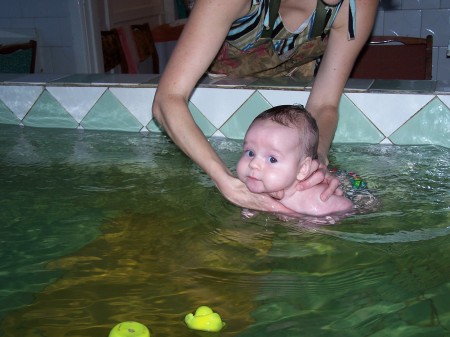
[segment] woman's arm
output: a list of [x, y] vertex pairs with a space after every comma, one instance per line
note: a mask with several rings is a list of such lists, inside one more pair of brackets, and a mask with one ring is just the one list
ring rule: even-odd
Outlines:
[[181, 149], [211, 177], [224, 197], [234, 204], [247, 208], [266, 211], [289, 213], [290, 211], [269, 196], [251, 193], [239, 179], [235, 178], [210, 145], [194, 121], [187, 105], [188, 100], [197, 82], [207, 69], [220, 49], [232, 23], [237, 18], [246, 14], [250, 8], [250, 2], [246, 0], [228, 0], [224, 1], [216, 0], [197, 0], [175, 49], [160, 80], [153, 104], [153, 117], [160, 123], [171, 138]]
[[303, 190], [315, 185], [322, 179], [328, 183], [328, 187], [321, 195], [321, 199], [325, 201], [334, 194], [342, 195], [342, 191], [337, 190], [339, 181], [329, 174], [326, 168], [329, 162], [328, 153], [336, 130], [338, 119], [338, 107], [345, 86], [356, 59], [371, 33], [377, 10], [378, 0], [356, 0], [356, 35], [354, 40], [348, 40], [348, 22], [349, 0], [345, 0], [338, 14], [331, 30], [327, 47], [305, 108], [315, 117], [319, 130], [319, 136], [318, 155], [320, 163], [318, 170], [322, 173], [315, 175], [299, 184], [299, 190]]
[[328, 151], [331, 145], [337, 125], [338, 117], [338, 107], [344, 88], [357, 57], [362, 48], [366, 42], [372, 30], [373, 24], [377, 12], [378, 0], [356, 0], [356, 35], [354, 40], [348, 40], [348, 22], [349, 0], [345, 0], [338, 14], [331, 30], [327, 48], [324, 55], [316, 78], [313, 85], [306, 107], [316, 119], [318, 125], [320, 138], [318, 152], [320, 161], [328, 166]]

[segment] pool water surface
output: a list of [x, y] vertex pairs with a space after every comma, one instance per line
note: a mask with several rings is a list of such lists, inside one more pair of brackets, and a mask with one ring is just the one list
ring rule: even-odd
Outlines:
[[[206, 175], [161, 134], [149, 134], [25, 128], [0, 125], [0, 336], [106, 336], [118, 322], [133, 320], [147, 325], [154, 336], [198, 336], [183, 323], [184, 316], [201, 305], [208, 305], [221, 315], [226, 325], [220, 336], [315, 336], [397, 336], [450, 336], [450, 149], [436, 146], [334, 145], [330, 157], [332, 165], [359, 173], [379, 200], [379, 208], [338, 220], [335, 225], [312, 226], [298, 220], [282, 221], [271, 215], [261, 214], [249, 219], [242, 218], [240, 209], [224, 200]], [[240, 141], [213, 139], [212, 144], [230, 168], [234, 167], [240, 155]]]

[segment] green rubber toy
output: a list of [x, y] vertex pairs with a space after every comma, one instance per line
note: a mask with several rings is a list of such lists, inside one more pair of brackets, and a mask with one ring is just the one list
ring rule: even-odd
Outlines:
[[219, 314], [213, 312], [213, 310], [207, 306], [201, 306], [196, 310], [195, 314], [190, 313], [185, 316], [185, 322], [190, 329], [211, 332], [219, 332], [225, 325], [221, 318]]
[[137, 322], [127, 321], [118, 324], [110, 331], [109, 336], [110, 337], [150, 337], [150, 332], [148, 328], [144, 325]]

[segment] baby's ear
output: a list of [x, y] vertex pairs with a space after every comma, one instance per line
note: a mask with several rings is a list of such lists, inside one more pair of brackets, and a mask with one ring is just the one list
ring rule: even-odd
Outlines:
[[298, 180], [301, 181], [308, 177], [309, 177], [310, 173], [312, 158], [310, 157], [306, 157], [300, 165], [300, 168], [297, 177]]

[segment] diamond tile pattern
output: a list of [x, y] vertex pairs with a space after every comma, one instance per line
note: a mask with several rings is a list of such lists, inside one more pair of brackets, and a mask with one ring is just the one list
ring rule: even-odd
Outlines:
[[152, 109], [152, 104], [156, 90], [155, 88], [110, 88], [111, 93], [135, 116], [142, 125], [147, 125], [150, 121], [152, 116], [151, 107]]
[[204, 88], [197, 88], [191, 96], [190, 100], [208, 119], [216, 128], [220, 128], [227, 119], [234, 114], [239, 107], [251, 96], [254, 90], [242, 89]]
[[26, 126], [53, 128], [77, 128], [78, 123], [48, 91], [44, 90], [42, 94], [38, 99], [21, 122]]
[[385, 137], [354, 103], [345, 95], [343, 95], [340, 102], [339, 111], [339, 120], [337, 129], [334, 138], [334, 142], [339, 143], [369, 143], [376, 144], [381, 142]]
[[21, 121], [17, 118], [11, 110], [1, 101], [0, 102], [0, 124], [6, 124], [19, 125]]
[[[68, 83], [68, 77], [45, 84], [36, 81], [22, 82], [0, 83], [0, 123], [38, 127], [75, 128], [137, 132], [143, 131], [162, 132], [161, 128], [152, 120], [151, 106], [156, 90], [156, 84], [143, 83], [141, 86], [131, 79], [126, 83], [110, 85], [108, 80], [103, 84], [91, 84], [95, 76], [74, 76], [80, 81], [85, 80], [89, 83]], [[339, 122], [334, 141], [335, 143], [350, 142], [393, 144], [433, 144], [450, 147], [450, 92], [441, 91], [435, 92], [430, 89], [432, 83], [406, 83], [406, 90], [383, 90], [379, 81], [377, 87], [368, 81], [363, 83], [349, 83], [348, 88], [342, 97], [339, 108]], [[297, 87], [290, 82], [279, 87], [267, 80], [261, 88], [254, 82], [248, 85], [223, 88], [199, 85], [190, 98], [189, 108], [197, 124], [207, 137], [214, 136], [242, 139], [249, 124], [258, 113], [272, 106], [283, 104], [306, 104], [310, 91]]]
[[13, 86], [0, 86], [0, 99], [21, 121], [27, 113], [35, 102], [39, 96], [43, 91], [43, 86]]
[[142, 130], [142, 125], [122, 103], [108, 90], [107, 90], [100, 98], [82, 121], [81, 126], [86, 129], [103, 130], [127, 131], [136, 132]]
[[426, 143], [450, 147], [450, 109], [442, 103], [439, 98], [436, 97], [395, 132], [390, 137], [391, 141], [396, 144], [402, 145], [411, 144], [426, 144]]
[[245, 135], [247, 129], [252, 121], [258, 114], [267, 109], [272, 107], [263, 96], [259, 92], [255, 92], [230, 118], [220, 129], [220, 130], [225, 137], [235, 139], [243, 139]]
[[387, 94], [375, 93], [371, 94], [361, 93], [347, 93], [346, 95], [374, 124], [384, 135], [389, 136], [400, 127], [427, 103], [434, 97], [432, 95], [398, 94]]
[[188, 107], [196, 123], [205, 135], [205, 136], [209, 137], [213, 135], [216, 130], [216, 129], [208, 119], [200, 111], [192, 102], [189, 102]]
[[49, 91], [57, 100], [75, 119], [79, 124], [83, 119], [105, 91], [106, 91], [106, 88], [98, 87], [47, 87], [47, 91]]

